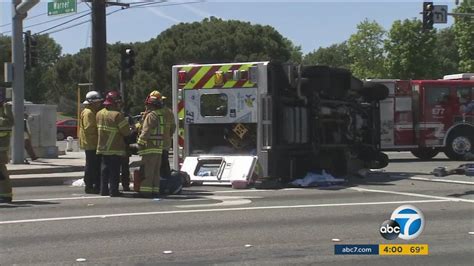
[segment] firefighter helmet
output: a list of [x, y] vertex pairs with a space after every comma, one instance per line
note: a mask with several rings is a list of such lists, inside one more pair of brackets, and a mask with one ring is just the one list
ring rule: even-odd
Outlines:
[[149, 95], [149, 96], [153, 96], [159, 98], [157, 99], [163, 100], [167, 98], [161, 94], [158, 90], [156, 90], [152, 91]]
[[99, 92], [95, 91], [89, 91], [86, 95], [86, 102], [85, 100], [84, 104], [88, 103], [101, 102], [103, 100], [102, 97]]
[[152, 91], [147, 97], [145, 101], [145, 104], [150, 105], [160, 106], [162, 105], [162, 101], [164, 97], [163, 97], [159, 91], [155, 90], [156, 91]]
[[121, 103], [122, 100], [121, 97], [120, 93], [116, 91], [111, 91], [107, 93], [105, 100], [103, 104], [105, 105], [109, 105]]

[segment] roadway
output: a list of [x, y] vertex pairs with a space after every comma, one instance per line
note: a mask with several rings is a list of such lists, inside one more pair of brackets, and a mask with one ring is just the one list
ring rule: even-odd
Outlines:
[[[166, 264], [177, 265], [184, 264], [267, 265], [310, 264], [365, 265], [369, 264], [408, 265], [430, 264], [435, 265], [471, 265], [474, 260], [474, 205], [473, 180], [462, 176], [435, 178], [427, 173], [435, 166], [455, 166], [460, 162], [450, 162], [441, 157], [432, 162], [419, 162], [405, 153], [391, 154], [392, 164], [381, 173], [373, 174], [366, 178], [351, 178], [345, 185], [326, 188], [267, 190], [234, 190], [225, 186], [203, 186], [186, 188], [181, 195], [162, 199], [114, 198], [84, 195], [81, 188], [68, 186], [24, 187], [15, 189], [16, 203], [0, 205], [0, 265], [50, 264], [61, 265], [78, 263], [83, 259], [85, 264], [138, 264], [147, 265]], [[378, 231], [381, 223], [389, 218], [393, 210], [402, 204], [411, 204], [423, 210], [426, 221], [424, 232], [416, 239], [411, 241], [397, 240], [389, 241], [382, 238]], [[334, 255], [334, 244], [378, 244], [382, 243], [413, 243], [429, 245], [429, 256], [418, 256]]]

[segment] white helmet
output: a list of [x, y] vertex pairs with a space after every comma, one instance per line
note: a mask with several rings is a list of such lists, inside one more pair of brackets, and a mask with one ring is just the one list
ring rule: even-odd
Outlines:
[[86, 95], [86, 101], [89, 103], [97, 102], [101, 102], [103, 100], [99, 92], [95, 91], [89, 91]]

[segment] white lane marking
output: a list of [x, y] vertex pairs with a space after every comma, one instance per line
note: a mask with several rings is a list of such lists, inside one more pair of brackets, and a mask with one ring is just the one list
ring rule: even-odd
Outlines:
[[[66, 201], [70, 200], [95, 199], [110, 199], [110, 197], [108, 196], [93, 196], [87, 197], [81, 196], [83, 197], [74, 197], [54, 198], [32, 199], [14, 200], [13, 203], [14, 204], [16, 203], [38, 201]], [[198, 199], [183, 197], [178, 197], [176, 198], [171, 198], [173, 199], [177, 199], [181, 201], [198, 201], [207, 200], [209, 199], [197, 198]], [[192, 197], [195, 195], [188, 195]], [[128, 197], [123, 197], [126, 198]]]
[[464, 181], [451, 180], [441, 179], [437, 179], [429, 178], [414, 176], [415, 177], [410, 177], [407, 179], [422, 181], [437, 182], [444, 183], [448, 183], [461, 184], [474, 185], [474, 182]]
[[349, 189], [361, 192], [372, 192], [379, 193], [392, 194], [408, 196], [418, 197], [435, 199], [452, 201], [455, 202], [465, 202], [474, 203], [474, 200], [463, 199], [450, 197], [445, 197], [428, 195], [415, 193], [403, 192], [392, 191], [380, 190], [370, 189], [358, 188], [352, 187], [354, 188], [347, 188]]
[[184, 208], [206, 207], [221, 207], [230, 206], [243, 205], [248, 204], [252, 202], [249, 198], [262, 198], [260, 197], [247, 197], [225, 196], [205, 196], [204, 198], [211, 200], [213, 200], [222, 201], [218, 203], [205, 204], [185, 205], [178, 205], [175, 207]]
[[285, 191], [292, 191], [305, 190], [302, 188], [285, 188], [283, 189], [249, 189], [243, 190], [245, 189], [239, 190], [241, 189], [232, 190], [210, 191], [208, 192], [219, 193], [236, 193], [243, 192], [241, 193], [258, 192], [266, 192]]
[[242, 211], [261, 210], [284, 209], [309, 208], [326, 207], [360, 206], [375, 205], [403, 204], [410, 203], [427, 203], [448, 202], [451, 200], [420, 200], [416, 201], [399, 201], [377, 202], [344, 203], [317, 204], [313, 205], [303, 205], [281, 206], [271, 206], [251, 207], [229, 208], [209, 209], [187, 210], [166, 211], [150, 212], [126, 213], [93, 215], [83, 216], [56, 217], [50, 218], [28, 219], [20, 220], [0, 221], [0, 225], [11, 224], [33, 223], [36, 222], [61, 221], [73, 220], [90, 219], [102, 218], [123, 217], [137, 216], [154, 215], [179, 214], [192, 213], [222, 212]]

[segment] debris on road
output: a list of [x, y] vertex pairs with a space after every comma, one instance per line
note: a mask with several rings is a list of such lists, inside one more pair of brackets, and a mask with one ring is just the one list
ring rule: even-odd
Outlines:
[[328, 186], [340, 184], [346, 181], [345, 179], [337, 178], [333, 177], [332, 175], [328, 173], [324, 170], [322, 170], [321, 174], [310, 172], [308, 172], [304, 178], [295, 180], [290, 183], [292, 185], [300, 187], [325, 186]]
[[246, 244], [245, 247], [248, 248], [252, 247], [254, 246], [250, 244]]
[[458, 166], [459, 167], [452, 169], [447, 168], [449, 167], [437, 167], [430, 173], [437, 177], [442, 177], [450, 175], [459, 175], [474, 176], [474, 166], [473, 162], [468, 164], [462, 164]]
[[333, 242], [341, 242], [341, 240], [336, 238], [332, 239]]
[[170, 250], [167, 251], [163, 251], [163, 254], [171, 254], [174, 252]]
[[80, 258], [76, 259], [76, 262], [84, 262], [88, 261], [84, 258]]
[[72, 183], [73, 188], [74, 187], [84, 187], [85, 185], [84, 181], [83, 179], [79, 179], [75, 181]]

